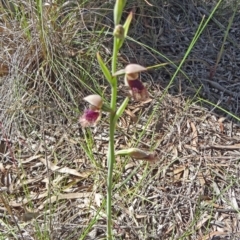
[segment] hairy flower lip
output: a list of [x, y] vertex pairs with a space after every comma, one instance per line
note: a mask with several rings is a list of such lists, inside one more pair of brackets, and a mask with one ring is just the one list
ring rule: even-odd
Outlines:
[[130, 80], [126, 79], [128, 80], [126, 81], [129, 87], [133, 90], [135, 89], [136, 90], [140, 92], [141, 91], [145, 89], [145, 87], [142, 82], [138, 79]]
[[125, 80], [125, 85], [129, 87], [130, 89], [130, 91], [129, 91], [134, 100], [139, 101], [144, 101], [148, 99], [149, 97], [148, 91], [146, 87], [144, 85], [139, 78], [139, 76], [135, 76], [138, 78], [129, 79], [129, 75], [125, 75], [124, 82]]
[[102, 100], [101, 96], [100, 96], [96, 94], [92, 94], [94, 95], [89, 95], [82, 99], [87, 102], [94, 107], [89, 107], [93, 110], [97, 109], [101, 109], [103, 104], [103, 100]]
[[101, 116], [101, 111], [97, 110], [90, 109], [86, 109], [83, 114], [79, 119], [79, 123], [80, 123], [82, 127], [88, 127], [96, 125], [96, 123], [100, 120]]

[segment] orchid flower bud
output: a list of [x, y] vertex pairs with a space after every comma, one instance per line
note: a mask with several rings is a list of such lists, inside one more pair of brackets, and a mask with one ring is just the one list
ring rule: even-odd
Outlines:
[[154, 153], [150, 153], [146, 151], [136, 148], [128, 148], [130, 149], [125, 149], [117, 151], [116, 154], [117, 155], [127, 155], [135, 159], [140, 160], [154, 161], [157, 160], [157, 159]]
[[120, 25], [115, 26], [115, 28], [113, 34], [114, 36], [120, 39], [124, 39], [124, 31], [125, 31], [122, 25], [118, 24]]

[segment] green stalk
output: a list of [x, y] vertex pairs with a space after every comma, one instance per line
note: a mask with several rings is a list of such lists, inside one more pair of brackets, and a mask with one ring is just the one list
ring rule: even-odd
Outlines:
[[[115, 120], [114, 122], [116, 109], [117, 91], [117, 81], [116, 77], [113, 78], [111, 89], [111, 109], [113, 110], [111, 114], [110, 115], [110, 137], [109, 141], [108, 158], [108, 167], [107, 188], [107, 238], [108, 240], [112, 240], [113, 235], [112, 232], [112, 182], [113, 172], [115, 160], [115, 151], [114, 142], [115, 124]], [[117, 62], [118, 47], [117, 46], [117, 39], [115, 36], [114, 38], [113, 52], [112, 61], [112, 73], [116, 72]]]

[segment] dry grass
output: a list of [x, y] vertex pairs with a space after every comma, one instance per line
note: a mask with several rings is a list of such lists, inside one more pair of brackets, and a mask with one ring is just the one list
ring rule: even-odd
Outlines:
[[[116, 239], [240, 239], [239, 212], [240, 196], [239, 185], [240, 127], [237, 117], [239, 113], [239, 38], [239, 4], [232, 2], [223, 2], [192, 50], [182, 69], [166, 93], [166, 88], [174, 73], [178, 64], [183, 57], [203, 16], [210, 14], [214, 3], [185, 0], [181, 1], [150, 2], [155, 6], [151, 7], [144, 1], [129, 1], [126, 11], [133, 10], [135, 14], [131, 32], [120, 57], [121, 64], [131, 61], [147, 66], [166, 62], [166, 57], [175, 63], [143, 75], [143, 79], [148, 85], [152, 100], [142, 104], [131, 102], [119, 124], [116, 139], [116, 149], [136, 146], [146, 149], [150, 148], [156, 151], [159, 161], [152, 164], [118, 157], [114, 177], [113, 221]], [[3, 13], [0, 29], [3, 50], [0, 56], [1, 91], [0, 114], [2, 140], [0, 145], [1, 157], [0, 239], [104, 239], [106, 228], [105, 203], [106, 187], [106, 151], [108, 142], [107, 119], [103, 119], [97, 128], [82, 131], [77, 124], [78, 116], [84, 107], [80, 99], [89, 92], [108, 93], [107, 85], [98, 70], [95, 54], [98, 50], [108, 59], [111, 55], [111, 36], [106, 33], [111, 27], [111, 4], [94, 3], [48, 6], [42, 10], [27, 2], [22, 4], [19, 14], [7, 14], [5, 9], [0, 9]], [[216, 105], [207, 105], [201, 97]], [[233, 122], [230, 113], [235, 116]]]

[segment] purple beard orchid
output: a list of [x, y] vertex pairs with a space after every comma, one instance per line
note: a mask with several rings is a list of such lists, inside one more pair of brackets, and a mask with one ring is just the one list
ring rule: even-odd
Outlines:
[[143, 101], [147, 100], [149, 96], [146, 88], [139, 78], [139, 73], [135, 73], [133, 74], [126, 74], [125, 77], [125, 83], [130, 89], [130, 93], [134, 99], [134, 100], [139, 101]]
[[101, 110], [103, 102], [101, 97], [98, 95], [90, 95], [84, 98], [84, 100], [88, 102], [90, 105], [89, 109], [86, 109], [83, 114], [79, 119], [79, 123], [80, 123], [82, 127], [88, 127], [95, 126], [97, 123], [101, 118]]
[[126, 69], [122, 69], [113, 74], [113, 76], [117, 76], [123, 74], [125, 74], [124, 81], [125, 81], [125, 85], [129, 87], [130, 89], [130, 93], [134, 99], [134, 100], [139, 101], [144, 101], [148, 99], [149, 97], [149, 95], [147, 89], [141, 81], [140, 78], [140, 72], [148, 70], [146, 68], [138, 64], [129, 64], [124, 68]]

